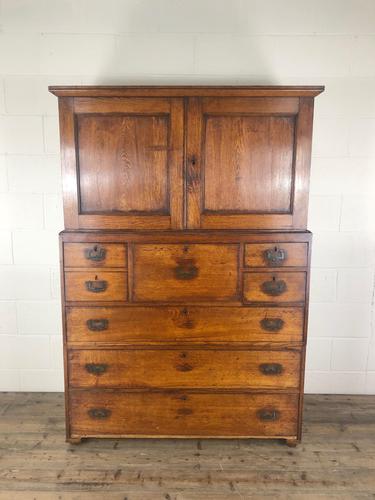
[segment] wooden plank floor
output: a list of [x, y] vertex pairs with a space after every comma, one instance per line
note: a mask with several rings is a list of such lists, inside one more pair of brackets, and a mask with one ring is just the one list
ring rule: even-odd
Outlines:
[[305, 417], [303, 442], [294, 450], [277, 441], [233, 440], [88, 440], [77, 446], [66, 444], [64, 440], [64, 426], [63, 395], [54, 393], [0, 393], [0, 500], [55, 500], [100, 500], [190, 500], [257, 499], [268, 498], [310, 500], [315, 499], [375, 499], [375, 396], [306, 396]]

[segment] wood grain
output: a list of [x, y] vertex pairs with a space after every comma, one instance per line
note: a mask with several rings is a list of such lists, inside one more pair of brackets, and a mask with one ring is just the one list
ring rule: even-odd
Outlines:
[[[65, 267], [75, 268], [76, 267], [93, 267], [97, 268], [104, 267], [116, 267], [127, 268], [127, 247], [123, 244], [110, 244], [101, 245], [97, 243], [90, 244], [80, 243], [66, 243], [64, 246], [64, 263]], [[104, 257], [99, 260], [95, 259], [91, 260], [90, 257], [90, 251], [92, 256], [99, 255], [101, 251]]]
[[[244, 300], [247, 302], [271, 302], [275, 303], [296, 302], [303, 302], [305, 299], [306, 277], [305, 272], [274, 272], [272, 273], [244, 273]], [[275, 296], [268, 294], [263, 291], [263, 285], [273, 280], [276, 282], [281, 281], [285, 283], [286, 287], [285, 291], [279, 295]]]
[[[91, 343], [95, 342], [116, 343], [128, 342], [133, 343], [150, 343], [155, 342], [163, 344], [170, 342], [210, 343], [217, 342], [232, 342], [236, 343], [251, 342], [300, 342], [302, 338], [304, 312], [302, 308], [266, 308], [258, 307], [254, 308], [232, 307], [228, 308], [218, 307], [197, 307], [191, 306], [175, 307], [165, 306], [163, 307], [123, 307], [119, 308], [99, 307], [69, 307], [66, 312], [67, 324], [67, 337], [69, 342], [82, 342]], [[276, 331], [268, 331], [261, 325], [264, 319], [282, 320], [282, 328]], [[102, 331], [93, 331], [88, 328], [87, 321], [92, 320], [104, 320], [108, 322], [106, 329]]]
[[[118, 393], [79, 391], [72, 391], [70, 396], [72, 411], [72, 436], [109, 435], [121, 435], [130, 436], [139, 434], [173, 436], [194, 436], [198, 435], [215, 436], [292, 436], [296, 435], [296, 415], [297, 399], [295, 395], [210, 394], [180, 393]], [[257, 411], [268, 408], [276, 408], [280, 416], [275, 422], [265, 422], [259, 419]], [[88, 411], [95, 408], [104, 408], [111, 412], [104, 425], [102, 420], [90, 418]]]
[[79, 161], [79, 185], [81, 213], [86, 214], [92, 213], [113, 214], [126, 212], [141, 213], [169, 213], [168, 197], [168, 115], [155, 116], [92, 114], [78, 115], [77, 122]]
[[[127, 301], [127, 277], [126, 273], [122, 272], [96, 271], [94, 272], [86, 271], [65, 271], [65, 285], [66, 301]], [[106, 288], [104, 291], [94, 292], [87, 290], [86, 282], [105, 282]]]
[[282, 251], [285, 257], [282, 261], [279, 261], [276, 267], [304, 267], [307, 265], [308, 249], [308, 245], [304, 243], [282, 243], [274, 242], [270, 244], [258, 243], [245, 245], [245, 266], [252, 267], [273, 267], [264, 255], [267, 250]]
[[[199, 245], [159, 245], [153, 244], [139, 245], [134, 246], [134, 278], [133, 301], [165, 301], [174, 302], [184, 300], [194, 301], [211, 300], [216, 300], [220, 301], [233, 299], [238, 296], [238, 245], [213, 245], [209, 244]], [[191, 277], [184, 279], [178, 275], [179, 270], [187, 274], [191, 271]]]
[[202, 150], [204, 165], [204, 211], [240, 213], [252, 212], [265, 213], [290, 212], [293, 180], [294, 119], [289, 117], [246, 116], [218, 116], [214, 115], [206, 118]]
[[[69, 371], [71, 388], [144, 388], [177, 389], [181, 388], [200, 389], [216, 389], [220, 388], [229, 389], [249, 389], [253, 388], [268, 389], [282, 388], [297, 389], [299, 384], [299, 376], [300, 356], [299, 352], [272, 351], [234, 351], [229, 349], [225, 350], [150, 350], [80, 350], [69, 351]], [[263, 374], [264, 365], [276, 365], [281, 365], [279, 374]], [[89, 371], [91, 365], [105, 371], [98, 375]]]

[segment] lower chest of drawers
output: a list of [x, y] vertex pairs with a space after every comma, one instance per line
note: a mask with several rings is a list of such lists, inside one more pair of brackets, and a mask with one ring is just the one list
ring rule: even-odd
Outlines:
[[64, 323], [67, 424], [67, 439], [74, 442], [84, 437], [132, 436], [231, 437], [279, 437], [294, 442], [300, 438], [303, 373], [305, 348], [310, 242], [310, 233], [264, 235], [260, 234], [184, 235], [146, 235], [64, 232], [61, 237], [62, 273], [64, 305]]

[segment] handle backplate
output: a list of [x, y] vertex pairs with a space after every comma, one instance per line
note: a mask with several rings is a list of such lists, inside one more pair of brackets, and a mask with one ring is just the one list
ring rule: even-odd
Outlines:
[[88, 411], [89, 416], [93, 419], [104, 419], [108, 418], [111, 414], [111, 410], [104, 408], [93, 408], [89, 410]]
[[279, 419], [280, 417], [280, 413], [277, 409], [273, 408], [263, 408], [257, 411], [257, 416], [260, 420], [265, 421], [275, 421]]
[[108, 319], [89, 319], [85, 322], [87, 326], [90, 331], [103, 331], [108, 329], [109, 322]]
[[276, 332], [280, 331], [283, 327], [285, 323], [283, 319], [279, 318], [263, 318], [260, 322], [261, 328], [266, 331], [275, 333]]
[[106, 291], [108, 287], [108, 282], [104, 280], [91, 280], [89, 281], [85, 281], [85, 285], [87, 290], [90, 292], [96, 293], [100, 293]]
[[283, 367], [281, 364], [277, 363], [264, 363], [259, 365], [259, 370], [265, 375], [272, 375], [272, 376], [276, 375], [280, 375], [283, 371]]
[[278, 296], [282, 294], [286, 291], [287, 287], [286, 281], [282, 280], [277, 280], [274, 276], [273, 279], [262, 283], [261, 288], [263, 292], [264, 293], [270, 296]]
[[86, 371], [89, 373], [96, 375], [101, 375], [107, 371], [109, 365], [100, 363], [99, 364], [95, 363], [87, 363], [85, 366]]
[[276, 266], [276, 267], [282, 264], [283, 264], [287, 257], [287, 254], [285, 250], [277, 247], [273, 247], [275, 248], [266, 249], [263, 253], [264, 258], [267, 264], [271, 266]]
[[85, 255], [86, 259], [96, 262], [99, 262], [105, 260], [106, 254], [106, 249], [97, 245], [93, 246], [95, 247], [85, 249]]

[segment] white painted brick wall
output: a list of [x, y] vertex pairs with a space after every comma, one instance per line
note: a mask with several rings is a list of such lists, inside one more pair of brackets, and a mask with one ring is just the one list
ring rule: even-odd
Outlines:
[[326, 92], [316, 99], [311, 185], [309, 228], [314, 232], [306, 387], [307, 392], [334, 393], [375, 393], [375, 338], [373, 328], [374, 251], [375, 156], [375, 2], [371, 0], [215, 0], [191, 0], [184, 2], [173, 0], [91, 0], [89, 11], [87, 0], [0, 0], [0, 390], [63, 390], [62, 352], [57, 234], [63, 227], [58, 146], [57, 101], [46, 89], [51, 84], [326, 84]]

